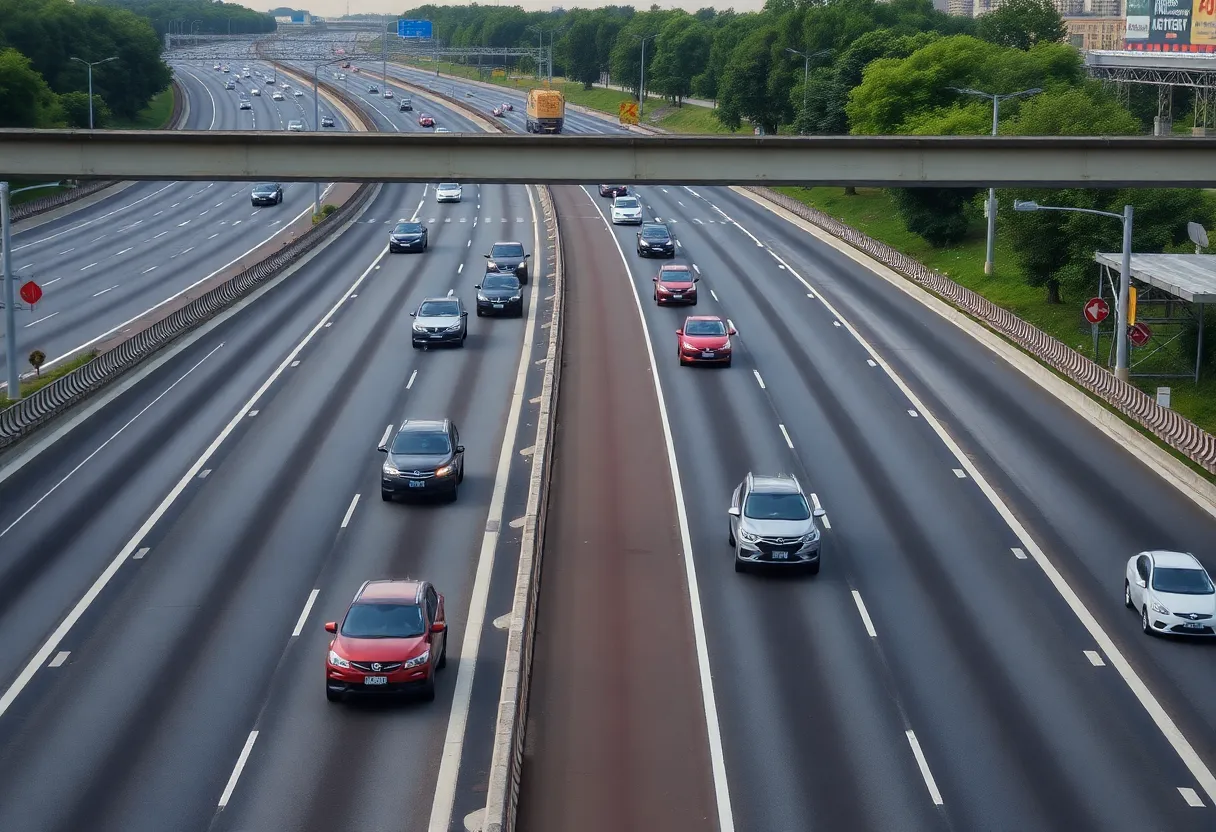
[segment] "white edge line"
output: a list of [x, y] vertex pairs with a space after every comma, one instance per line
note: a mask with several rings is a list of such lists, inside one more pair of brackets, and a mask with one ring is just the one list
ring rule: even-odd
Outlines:
[[361, 495], [356, 492], [341, 522], [340, 528], [347, 528], [357, 506]]
[[580, 186], [599, 214], [616, 246], [630, 280], [639, 317], [643, 331], [654, 383], [672, 479], [688, 584], [694, 635], [707, 729], [707, 736], [718, 815], [718, 832], [734, 832], [735, 828], [726, 771], [720, 725], [717, 710], [703, 614], [700, 601], [690, 530], [672, 432], [651, 337], [633, 272], [618, 239], [597, 203], [585, 186]]
[[252, 729], [242, 749], [218, 804], [220, 808], [225, 808], [230, 799], [260, 731]]
[[292, 637], [294, 638], [300, 635], [312, 608], [319, 593], [319, 588], [314, 588], [311, 591], [292, 632]]
[[942, 806], [944, 802], [928, 765], [927, 760], [913, 731], [909, 729], [905, 733], [923, 778], [935, 805]]
[[[482, 539], [461, 649], [454, 691], [428, 826], [428, 832], [447, 832], [451, 823], [480, 643], [482, 639], [496, 547], [500, 532], [487, 530]], [[487, 529], [501, 527], [509, 473], [525, 400], [527, 376], [539, 309], [539, 291], [542, 280], [532, 280], [528, 315], [507, 424], [504, 432], [487, 519]], [[532, 189], [526, 186], [534, 227], [534, 251], [541, 251], [540, 224]]]
[[864, 602], [858, 590], [852, 590], [852, 595], [868, 635], [872, 638], [876, 638], [877, 634]]

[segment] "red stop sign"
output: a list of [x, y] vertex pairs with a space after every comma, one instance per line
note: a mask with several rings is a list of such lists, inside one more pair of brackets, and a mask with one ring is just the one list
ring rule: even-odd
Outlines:
[[34, 281], [28, 281], [20, 287], [19, 293], [22, 300], [31, 305], [36, 304], [41, 298], [43, 293], [40, 287]]

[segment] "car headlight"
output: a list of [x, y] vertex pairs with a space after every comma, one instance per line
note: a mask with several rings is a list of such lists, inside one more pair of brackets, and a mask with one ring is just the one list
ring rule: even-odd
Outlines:
[[758, 536], [750, 532], [741, 529], [739, 532], [739, 537], [744, 540], [749, 542], [753, 542], [757, 540]]
[[429, 649], [428, 649], [417, 656], [405, 662], [403, 666], [405, 668], [412, 668], [424, 665], [428, 662], [429, 658]]
[[447, 331], [455, 331], [461, 328], [461, 323], [457, 323], [447, 327]]
[[478, 293], [477, 298], [478, 301], [484, 302], [488, 302], [489, 299], [483, 294], [482, 293]]
[[400, 473], [399, 469], [390, 461], [386, 461], [382, 467], [382, 472], [387, 475], [394, 476]]
[[492, 260], [488, 260], [486, 266], [490, 269], [495, 270], [499, 267], [496, 262]]
[[351, 665], [349, 661], [341, 656], [331, 649], [328, 654], [328, 661], [330, 665], [337, 667], [349, 669]]
[[803, 536], [802, 541], [805, 544], [813, 543], [819, 539], [820, 533], [818, 529], [816, 529], [811, 532]]
[[520, 301], [521, 299], [521, 295], [517, 294], [518, 295], [511, 296], [509, 299], [510, 302]]
[[682, 345], [683, 349], [690, 351], [696, 351], [699, 349], [696, 346], [687, 342], [683, 342]]
[[418, 323], [414, 323], [412, 329], [416, 332], [425, 332], [425, 327]]
[[1150, 606], [1153, 612], [1163, 615], [1171, 615], [1170, 611], [1164, 607], [1161, 603], [1154, 599], [1151, 602]]
[[454, 472], [455, 468], [453, 464], [447, 464], [437, 469], [435, 473], [436, 477], [445, 477], [450, 475]]

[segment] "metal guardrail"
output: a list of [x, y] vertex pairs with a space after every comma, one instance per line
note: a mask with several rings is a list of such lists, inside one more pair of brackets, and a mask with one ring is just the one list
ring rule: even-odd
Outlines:
[[[0, 412], [0, 450], [8, 447], [135, 367], [158, 351], [234, 304], [299, 260], [338, 230], [346, 219], [360, 209], [377, 185], [364, 184], [336, 211], [275, 253], [196, 299], [167, 317]], [[347, 104], [369, 129], [375, 130], [374, 122], [350, 99], [325, 84], [327, 91]]]
[[[119, 183], [124, 180], [91, 180], [72, 189], [17, 205], [13, 207], [11, 221], [16, 222], [54, 210], [100, 192]], [[166, 129], [173, 130], [180, 129], [187, 113], [185, 90], [175, 77], [171, 82], [175, 91], [173, 108]]]

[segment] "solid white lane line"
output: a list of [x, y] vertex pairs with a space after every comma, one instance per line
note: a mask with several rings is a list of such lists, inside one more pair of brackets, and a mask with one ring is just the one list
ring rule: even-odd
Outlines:
[[652, 379], [657, 397], [669, 468], [672, 478], [685, 567], [700, 681], [718, 818], [718, 832], [734, 832], [735, 828], [729, 790], [720, 725], [707, 642], [704, 615], [701, 603], [690, 528], [671, 426], [660, 377], [652, 339], [632, 267], [608, 219], [604, 217], [599, 205], [585, 186], [580, 186], [600, 217], [615, 244], [631, 286], [647, 349]]
[[1193, 808], [1201, 808], [1205, 805], [1202, 800], [1193, 788], [1185, 787], [1179, 787], [1178, 791], [1183, 798], [1187, 805]]
[[936, 784], [920, 745], [913, 731], [907, 729], [906, 736], [911, 747], [921, 773], [935, 805], [942, 806], [944, 802]]
[[1026, 560], [1027, 556], [1023, 549], [1016, 547], [1012, 547], [1011, 551], [1016, 558]]
[[95, 293], [92, 297], [96, 298], [117, 288], [118, 288], [118, 284], [116, 284], [108, 288]]
[[53, 234], [25, 244], [13, 247], [14, 252], [44, 243], [86, 227], [148, 200], [177, 184], [172, 182], [149, 194], [132, 202], [117, 208], [105, 214]]
[[[251, 408], [269, 390], [290, 364], [323, 328], [323, 322], [336, 313], [373, 270], [369, 267], [285, 358], [227, 424], [198, 459], [193, 464], [79, 600], [0, 697], [0, 717], [6, 712], [37, 671], [104, 589], [133, 552], [191, 483], [223, 443], [246, 417], [258, 413]], [[379, 262], [388, 252], [387, 245], [377, 257], [375, 262]]]
[[868, 635], [872, 638], [876, 638], [877, 634], [867, 609], [858, 590], [852, 590], [852, 595]]
[[418, 370], [413, 370], [407, 382], [406, 387], [407, 390], [411, 389], [414, 382], [418, 374]]
[[[451, 823], [479, 649], [485, 623], [495, 550], [500, 534], [509, 473], [523, 408], [530, 352], [536, 332], [540, 283], [539, 279], [531, 282], [532, 288], [515, 383], [495, 475], [486, 528], [479, 553], [460, 654], [453, 696], [427, 832], [447, 832]], [[534, 230], [534, 252], [541, 252], [541, 224], [532, 190], [527, 188]]]
[[788, 447], [791, 449], [795, 448], [784, 424], [779, 424], [779, 427]]
[[294, 638], [300, 635], [312, 608], [319, 593], [319, 589], [314, 587], [311, 591], [292, 632], [292, 637]]
[[356, 508], [360, 498], [360, 494], [356, 492], [341, 522], [340, 528], [347, 528]]
[[958, 468], [953, 468], [953, 472], [957, 478], [962, 479], [966, 479], [966, 474], [963, 470]]
[[139, 560], [144, 558], [150, 551], [150, 547], [142, 547], [137, 550], [133, 556], [132, 556], [134, 560]]
[[1084, 650], [1084, 654], [1091, 664], [1095, 667], [1101, 667], [1105, 666], [1105, 663], [1101, 656], [1097, 651], [1089, 650]]
[[761, 389], [766, 389], [765, 384], [761, 375], [757, 370], [753, 370], [753, 373]]
[[53, 668], [62, 666], [70, 655], [70, 651], [59, 651], [49, 663], [48, 666]]
[[60, 313], [57, 311], [31, 322], [24, 325], [23, 328], [29, 328], [56, 316]]
[[218, 803], [219, 808], [225, 808], [233, 793], [259, 733], [257, 730], [252, 730], [249, 735], [241, 751], [230, 777]]

